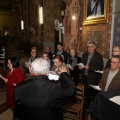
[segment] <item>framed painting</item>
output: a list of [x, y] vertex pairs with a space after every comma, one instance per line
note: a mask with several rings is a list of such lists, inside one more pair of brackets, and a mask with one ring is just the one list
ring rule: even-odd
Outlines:
[[95, 24], [102, 23], [107, 23], [108, 21], [108, 16], [107, 16], [109, 12], [109, 0], [84, 0], [84, 18], [83, 25]]
[[12, 0], [0, 0], [0, 12], [3, 12], [12, 11]]

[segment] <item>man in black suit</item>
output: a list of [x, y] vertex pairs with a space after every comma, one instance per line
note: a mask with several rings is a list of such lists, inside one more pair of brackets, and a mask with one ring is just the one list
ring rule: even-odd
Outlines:
[[45, 48], [45, 52], [48, 53], [50, 61], [51, 60], [52, 62], [53, 58], [53, 55], [51, 51], [51, 47], [50, 46], [46, 46]]
[[74, 93], [75, 89], [75, 84], [70, 77], [66, 71], [67, 71], [64, 67], [60, 68], [60, 77], [58, 81], [51, 80], [50, 81], [48, 77], [49, 67], [49, 63], [45, 60], [41, 58], [37, 58], [31, 63], [31, 67], [29, 69], [30, 73], [31, 73], [28, 79], [29, 80], [27, 80], [15, 87], [15, 95], [14, 93], [15, 101], [15, 112], [18, 119], [23, 120], [60, 120], [62, 116], [61, 110], [61, 106], [64, 99], [70, 96]]
[[63, 44], [64, 43], [59, 42], [58, 44], [57, 42], [57, 52], [56, 50], [55, 55], [62, 55], [64, 60], [64, 64], [65, 62], [67, 65], [67, 60], [69, 56], [70, 56], [68, 52], [64, 51], [63, 47], [64, 49]]
[[81, 62], [86, 66], [84, 67], [79, 67], [82, 71], [82, 76], [84, 84], [85, 90], [85, 98], [86, 96], [85, 103], [85, 108], [87, 108], [87, 110], [90, 106], [91, 100], [91, 96], [94, 97], [97, 93], [96, 91], [89, 87], [89, 84], [95, 85], [99, 85], [98, 84], [101, 78], [101, 74], [96, 73], [95, 70], [101, 70], [99, 71], [103, 70], [103, 60], [102, 55], [97, 52], [96, 50], [96, 46], [94, 41], [91, 41], [87, 43], [87, 50], [82, 56]]

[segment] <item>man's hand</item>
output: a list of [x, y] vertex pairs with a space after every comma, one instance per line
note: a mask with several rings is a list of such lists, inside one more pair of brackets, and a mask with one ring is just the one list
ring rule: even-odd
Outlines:
[[66, 67], [62, 66], [63, 67], [59, 67], [60, 72], [58, 73], [60, 74], [64, 72], [68, 72], [67, 71]]
[[88, 70], [89, 68], [89, 66], [87, 64], [84, 68]]

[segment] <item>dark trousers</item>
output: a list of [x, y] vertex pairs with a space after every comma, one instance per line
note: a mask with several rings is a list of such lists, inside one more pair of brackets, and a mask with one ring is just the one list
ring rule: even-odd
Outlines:
[[85, 100], [84, 107], [85, 109], [89, 109], [91, 104], [92, 104], [92, 102], [97, 94], [98, 94], [98, 91], [90, 87], [87, 80], [87, 76], [84, 76], [83, 83], [84, 81], [84, 90]]

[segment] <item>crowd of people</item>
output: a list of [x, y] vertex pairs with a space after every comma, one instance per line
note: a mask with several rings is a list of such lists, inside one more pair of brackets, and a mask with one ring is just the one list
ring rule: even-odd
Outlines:
[[[87, 50], [83, 53], [82, 57], [78, 57], [76, 48], [70, 48], [69, 53], [64, 50], [63, 43], [58, 43], [56, 47], [57, 47], [57, 51], [53, 54], [51, 50], [50, 46], [46, 46], [44, 51], [41, 57], [38, 57], [37, 47], [32, 47], [30, 51], [30, 56], [26, 57], [23, 62], [22, 65], [25, 69], [25, 75], [19, 67], [19, 61], [16, 57], [12, 57], [8, 59], [8, 65], [9, 69], [7, 77], [1, 76], [6, 85], [7, 104], [13, 111], [14, 120], [34, 120], [32, 119], [39, 120], [61, 120], [62, 113], [61, 108], [63, 100], [73, 95], [75, 91], [76, 87], [79, 83], [84, 83], [84, 99], [85, 97], [84, 109], [90, 109], [92, 99], [92, 102], [99, 91], [95, 90], [96, 89], [91, 88], [89, 84], [95, 85], [99, 85], [101, 91], [108, 91], [118, 89], [120, 89], [120, 46], [113, 46], [112, 57], [108, 61], [104, 69], [103, 59], [102, 55], [96, 50], [96, 45], [94, 41], [87, 42]], [[49, 80], [48, 75], [49, 75], [49, 71], [53, 71], [59, 76], [59, 80], [55, 81], [56, 80]], [[96, 70], [103, 71], [103, 74], [95, 72]], [[28, 75], [27, 80], [24, 81], [26, 73]], [[79, 62], [83, 64], [83, 66], [79, 66]], [[81, 74], [82, 79], [83, 80], [79, 79]]]

